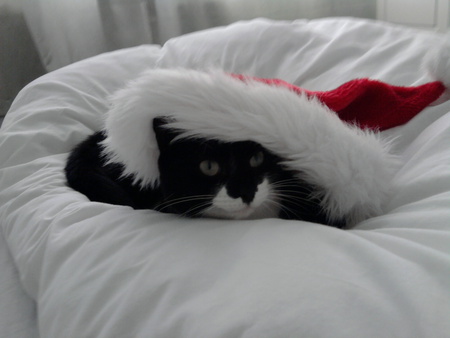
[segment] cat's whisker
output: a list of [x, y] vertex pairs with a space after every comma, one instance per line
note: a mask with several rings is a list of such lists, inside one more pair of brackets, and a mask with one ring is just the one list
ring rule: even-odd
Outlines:
[[[211, 204], [208, 202], [204, 202], [206, 203], [200, 204], [189, 209], [181, 215], [186, 216], [201, 216], [203, 211], [205, 210], [203, 209], [207, 207]], [[200, 211], [195, 211], [195, 210], [199, 210]]]
[[[281, 192], [277, 192], [276, 196], [282, 200], [284, 200], [294, 202], [299, 202], [307, 204], [315, 205], [318, 203], [308, 196], [303, 197], [286, 193], [283, 191]], [[295, 191], [291, 191], [294, 193], [295, 193]]]
[[274, 199], [270, 198], [268, 198], [265, 202], [264, 200], [263, 206], [266, 205], [271, 206], [275, 206], [279, 208], [283, 208], [283, 204], [278, 201]]
[[[277, 189], [277, 192], [281, 194], [291, 196], [295, 196], [299, 197], [299, 195], [300, 195], [298, 191], [291, 189], [281, 189], [283, 190]], [[306, 199], [311, 199], [311, 194], [307, 193], [309, 194], [301, 194], [306, 197], [304, 198]], [[290, 195], [291, 194], [293, 195]]]
[[313, 197], [317, 194], [313, 192], [296, 190], [295, 187], [291, 187], [281, 188], [275, 187], [274, 190], [279, 194], [290, 196], [302, 197], [308, 200], [312, 200], [317, 199]]
[[287, 213], [288, 214], [295, 214], [295, 212], [291, 210], [292, 209], [285, 205], [284, 205], [278, 201], [273, 199], [269, 199], [263, 203], [270, 205], [273, 205], [279, 208], [280, 211], [283, 211]]
[[298, 184], [300, 181], [299, 179], [295, 178], [288, 178], [290, 179], [285, 179], [276, 181], [275, 184], [292, 183], [290, 182]]
[[177, 202], [170, 203], [168, 202], [164, 203], [164, 205], [162, 206], [155, 207], [155, 210], [157, 210], [161, 212], [164, 212], [168, 210], [170, 211], [170, 208], [177, 205], [177, 204], [181, 204], [185, 202], [186, 201], [179, 201]]
[[[308, 211], [308, 205], [306, 205], [303, 200], [300, 204], [298, 201], [291, 201], [291, 203], [285, 204], [287, 203], [283, 203], [276, 199], [271, 199], [266, 202], [268, 202], [279, 207], [280, 211], [284, 211], [287, 214], [293, 215], [297, 220], [298, 218], [298, 212], [301, 211]], [[295, 208], [293, 207], [296, 206]]]
[[288, 207], [288, 205], [291, 205], [291, 208], [295, 207], [301, 210], [305, 210], [305, 211], [309, 210], [309, 207], [317, 207], [317, 202], [316, 204], [313, 200], [301, 198], [297, 196], [278, 194], [277, 193], [277, 198], [285, 202], [283, 203], [279, 203], [283, 206]]
[[292, 183], [300, 184], [298, 183], [302, 181], [300, 179], [295, 177], [291, 177], [291, 178], [280, 180], [275, 181], [274, 183], [276, 184], [289, 183], [294, 182]]
[[[314, 193], [314, 189], [313, 188], [308, 186], [304, 186], [300, 185], [298, 181], [294, 181], [292, 182], [296, 184], [285, 183], [281, 183], [281, 184], [278, 182], [271, 183], [273, 187], [278, 189], [282, 188], [282, 190], [286, 190], [283, 188], [289, 188], [293, 189], [298, 188], [306, 192], [310, 193]], [[298, 194], [298, 190], [291, 190], [294, 191]]]
[[171, 196], [167, 197], [166, 198], [163, 202], [158, 205], [161, 206], [167, 203], [179, 202], [182, 201], [190, 200], [203, 199], [210, 198], [213, 196], [211, 195], [194, 195], [192, 196], [186, 196], [175, 198], [171, 198]]
[[184, 197], [186, 198], [170, 199], [168, 200], [163, 202], [156, 207], [160, 210], [161, 210], [174, 205], [179, 204], [196, 201], [202, 201], [206, 200], [211, 197]]
[[[209, 200], [214, 196], [211, 195], [193, 195], [195, 196], [191, 196], [181, 197], [173, 199], [169, 199], [161, 203], [157, 206], [155, 208], [156, 210], [163, 211], [176, 205], [190, 202], [199, 201], [203, 201], [205, 202], [200, 205], [204, 206], [209, 204]], [[197, 207], [197, 204], [196, 206], [193, 207]]]
[[305, 182], [301, 179], [296, 177], [291, 177], [291, 178], [280, 180], [276, 180], [272, 183], [277, 184], [294, 183], [294, 185], [302, 185], [302, 182]]

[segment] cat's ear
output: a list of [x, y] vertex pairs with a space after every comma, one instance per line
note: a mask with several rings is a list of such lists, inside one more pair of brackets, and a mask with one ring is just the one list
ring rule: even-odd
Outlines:
[[166, 127], [166, 125], [169, 121], [170, 119], [166, 117], [157, 117], [153, 119], [153, 129], [155, 133], [156, 138], [159, 149], [162, 151], [168, 147], [170, 143], [178, 134], [177, 132], [176, 132], [172, 129]]

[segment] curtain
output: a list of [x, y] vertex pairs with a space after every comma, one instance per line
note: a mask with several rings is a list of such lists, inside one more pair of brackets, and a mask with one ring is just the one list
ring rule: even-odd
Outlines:
[[225, 25], [240, 20], [245, 20], [259, 17], [263, 17], [280, 20], [309, 19], [333, 16], [350, 16], [376, 19], [376, 0], [244, 0], [147, 0], [152, 3], [156, 14], [155, 18], [159, 31], [155, 37], [157, 41], [161, 43], [172, 37], [198, 30], [216, 26]]
[[333, 16], [350, 16], [370, 18], [376, 18], [376, 0], [24, 0], [24, 11], [28, 26], [38, 49], [41, 59], [47, 70], [53, 70], [82, 59], [104, 52], [147, 43], [162, 44], [170, 38], [202, 29], [229, 24], [236, 21], [262, 17], [287, 20]]
[[350, 16], [370, 18], [376, 19], [376, 0], [237, 0], [97, 0], [104, 31], [109, 47], [113, 48], [126, 46], [144, 42], [163, 43], [173, 37], [199, 30], [217, 26], [226, 25], [236, 21], [262, 17], [281, 20], [292, 20], [302, 18], [310, 19], [331, 16]]
[[109, 50], [113, 50], [121, 48], [133, 46], [145, 43], [157, 43], [159, 32], [157, 21], [157, 13], [154, 0], [97, 0], [98, 8], [101, 20], [106, 45]]

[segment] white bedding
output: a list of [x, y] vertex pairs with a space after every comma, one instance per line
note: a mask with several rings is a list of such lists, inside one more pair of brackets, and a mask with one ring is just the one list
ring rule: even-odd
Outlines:
[[[192, 34], [170, 40], [164, 47], [144, 46], [97, 56], [49, 74], [32, 83], [19, 94], [2, 126], [0, 140], [0, 220], [6, 243], [23, 288], [34, 301], [37, 309], [37, 327], [41, 337], [403, 337], [450, 337], [450, 102], [428, 108], [407, 124], [384, 133], [396, 137], [394, 150], [404, 162], [394, 180], [396, 192], [390, 201], [385, 215], [367, 220], [346, 231], [309, 223], [274, 219], [243, 221], [181, 218], [156, 212], [90, 202], [85, 197], [66, 186], [63, 172], [64, 162], [71, 148], [94, 130], [100, 129], [109, 94], [148, 67], [221, 67], [228, 71], [285, 80], [312, 90], [327, 90], [354, 78], [369, 77], [400, 85], [416, 85], [432, 80], [420, 66], [425, 53], [447, 36], [355, 19], [324, 19], [291, 23], [258, 20]], [[12, 321], [1, 321], [1, 332], [32, 332], [33, 304], [22, 294], [17, 304], [23, 307], [23, 317], [17, 319], [29, 328], [11, 328]], [[5, 315], [14, 300], [6, 296], [0, 314]], [[10, 289], [15, 276], [13, 269], [8, 272]]]

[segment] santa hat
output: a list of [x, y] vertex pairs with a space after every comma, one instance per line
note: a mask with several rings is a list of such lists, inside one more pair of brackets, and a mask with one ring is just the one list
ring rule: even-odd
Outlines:
[[391, 182], [399, 161], [389, 153], [390, 143], [368, 128], [383, 130], [404, 123], [441, 96], [445, 90], [445, 85], [439, 81], [416, 87], [396, 87], [377, 81], [362, 79], [351, 81], [334, 90], [326, 92], [313, 92], [304, 90], [280, 80], [265, 80], [213, 71], [207, 72], [183, 69], [155, 69], [146, 72], [113, 95], [111, 108], [106, 116], [105, 129], [107, 136], [104, 142], [104, 152], [109, 161], [123, 163], [125, 175], [133, 176], [136, 183], [142, 186], [157, 186], [159, 182], [158, 158], [159, 152], [151, 121], [156, 117], [165, 116], [173, 118], [167, 127], [179, 129], [183, 138], [191, 136], [229, 141], [251, 140], [259, 143], [285, 160], [283, 165], [297, 172], [300, 178], [306, 180], [318, 188], [315, 194], [321, 198], [322, 206], [331, 220], [346, 218], [348, 222], [354, 222], [382, 213], [384, 202], [388, 199], [392, 186]]
[[272, 85], [284, 87], [299, 94], [303, 93], [310, 97], [315, 97], [338, 115], [341, 120], [356, 124], [362, 128], [367, 128], [381, 131], [404, 124], [428, 106], [439, 102], [446, 90], [444, 83], [440, 81], [436, 81], [413, 87], [394, 86], [380, 81], [365, 78], [348, 81], [337, 88], [329, 91], [312, 91], [304, 89], [279, 79], [264, 79], [233, 74], [233, 76], [244, 81], [259, 81]]

